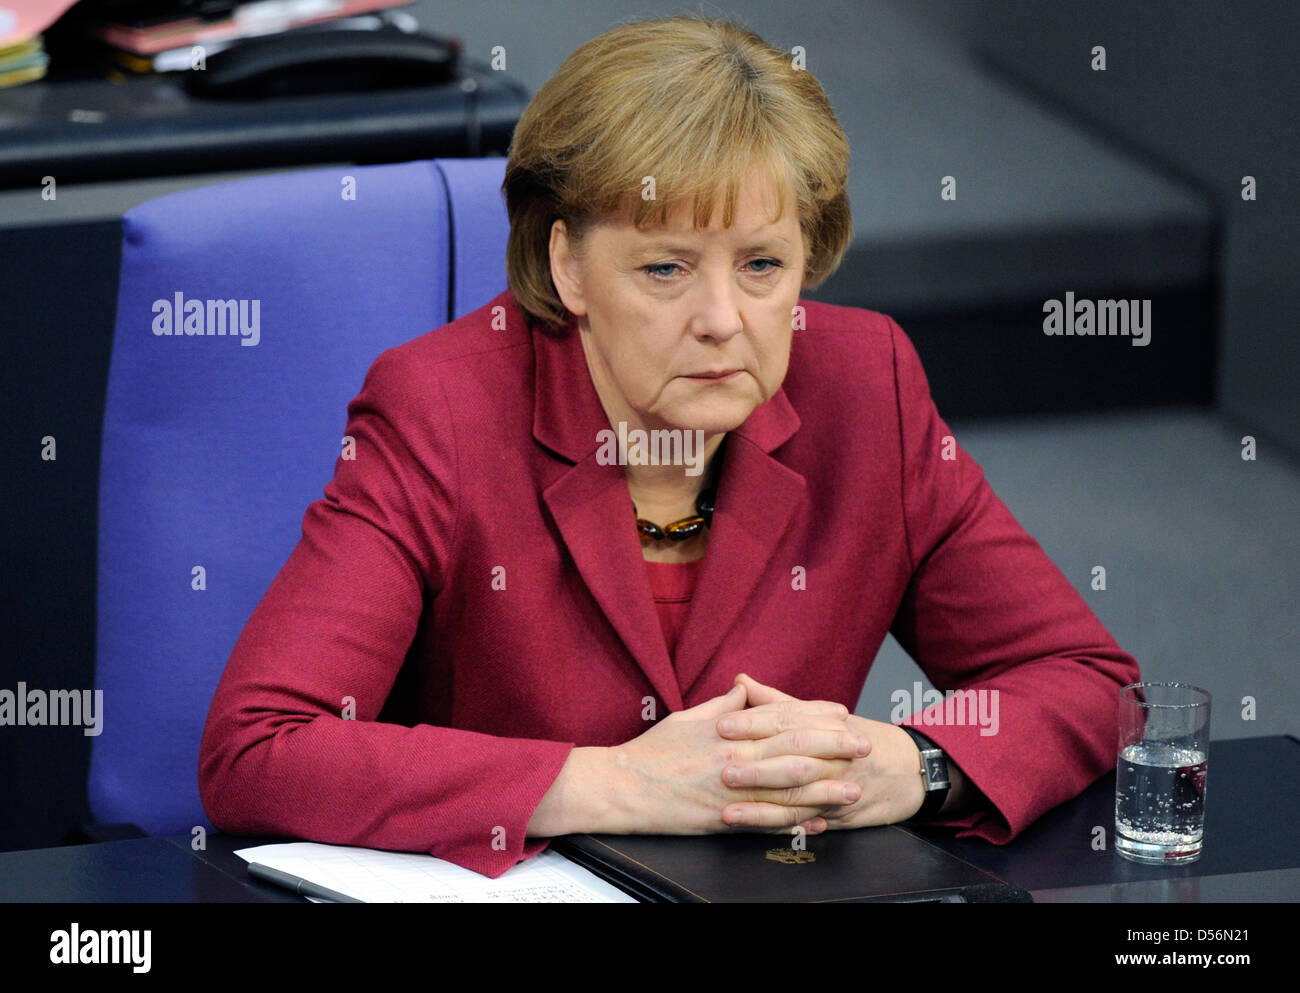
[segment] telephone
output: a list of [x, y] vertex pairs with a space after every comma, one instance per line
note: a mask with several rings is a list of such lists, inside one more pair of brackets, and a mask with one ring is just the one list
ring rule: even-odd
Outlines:
[[387, 27], [376, 30], [344, 29], [304, 33], [290, 33], [250, 39], [208, 56], [205, 70], [185, 73], [185, 87], [192, 96], [216, 99], [250, 99], [431, 85], [452, 79], [460, 54], [461, 42]]

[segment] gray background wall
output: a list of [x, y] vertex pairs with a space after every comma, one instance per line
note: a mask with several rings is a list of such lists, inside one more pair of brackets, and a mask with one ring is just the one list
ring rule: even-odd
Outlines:
[[[1141, 3], [1092, 0], [969, 2], [965, 0], [884, 0], [888, 6], [926, 30], [978, 53], [1027, 92], [1124, 145], [1155, 168], [1195, 181], [1218, 195], [1224, 221], [1217, 393], [1221, 412], [1241, 422], [1256, 424], [1275, 443], [1300, 454], [1300, 228], [1295, 221], [1300, 184], [1300, 79], [1296, 69], [1300, 6], [1286, 0], [1145, 0]], [[1102, 74], [1088, 68], [1093, 45], [1106, 46], [1109, 68]], [[1256, 177], [1258, 201], [1244, 203], [1238, 194], [1244, 175]]]

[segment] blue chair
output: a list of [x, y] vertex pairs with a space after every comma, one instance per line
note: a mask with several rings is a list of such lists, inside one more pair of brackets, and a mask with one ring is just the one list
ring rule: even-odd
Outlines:
[[[378, 354], [477, 308], [506, 288], [504, 257], [508, 224], [500, 187], [506, 160], [494, 158], [313, 170], [236, 181], [158, 198], [125, 213], [120, 285], [104, 417], [99, 500], [96, 683], [103, 690], [104, 730], [92, 742], [88, 797], [95, 822], [156, 834], [189, 833], [196, 825], [212, 830], [199, 803], [197, 761], [201, 732], [216, 684], [243, 626], [300, 537], [303, 513], [332, 477], [346, 422], [346, 409]], [[201, 301], [203, 335], [160, 333], [179, 302]], [[217, 319], [236, 313], [202, 301], [243, 301], [244, 334]]]

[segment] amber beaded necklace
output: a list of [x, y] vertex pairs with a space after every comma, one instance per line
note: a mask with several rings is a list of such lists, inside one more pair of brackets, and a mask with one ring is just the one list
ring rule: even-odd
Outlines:
[[643, 537], [658, 541], [666, 539], [677, 542], [691, 539], [710, 526], [715, 507], [718, 470], [721, 459], [721, 453], [726, 443], [725, 437], [709, 467], [709, 479], [698, 495], [696, 501], [696, 514], [678, 520], [662, 526], [636, 515], [635, 502], [633, 508], [637, 531]]

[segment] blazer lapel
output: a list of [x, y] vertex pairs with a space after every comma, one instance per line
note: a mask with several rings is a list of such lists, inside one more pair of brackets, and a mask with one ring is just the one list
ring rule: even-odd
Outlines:
[[[532, 329], [535, 364], [534, 438], [573, 465], [543, 489], [542, 496], [585, 583], [638, 665], [671, 712], [684, 708], [684, 699], [745, 607], [778, 543], [804, 497], [805, 479], [767, 454], [797, 431], [800, 422], [782, 389], [757, 409], [727, 439], [708, 545], [697, 588], [678, 646], [676, 672], [665, 646], [647, 576], [623, 467], [598, 463], [599, 431], [611, 428], [590, 377], [575, 320], [571, 317], [563, 339]], [[524, 320], [508, 294], [504, 294], [515, 319]]]
[[635, 527], [630, 495], [619, 465], [598, 465], [594, 453], [544, 490], [543, 496], [579, 572], [600, 607], [670, 712], [683, 709], [682, 694], [662, 635]]
[[621, 465], [598, 463], [599, 431], [611, 428], [590, 376], [573, 317], [562, 340], [532, 329], [535, 364], [534, 438], [574, 465], [543, 489], [543, 498], [585, 584], [634, 659], [670, 712], [683, 709], [681, 690], [663, 639], [635, 527], [633, 506]]
[[684, 698], [689, 698], [691, 689], [717, 653], [728, 631], [742, 617], [774, 552], [805, 497], [805, 478], [767, 454], [773, 438], [793, 432], [800, 423], [782, 390], [754, 411], [743, 425], [728, 434], [714, 512], [703, 563], [687, 617], [677, 645], [676, 670]]

